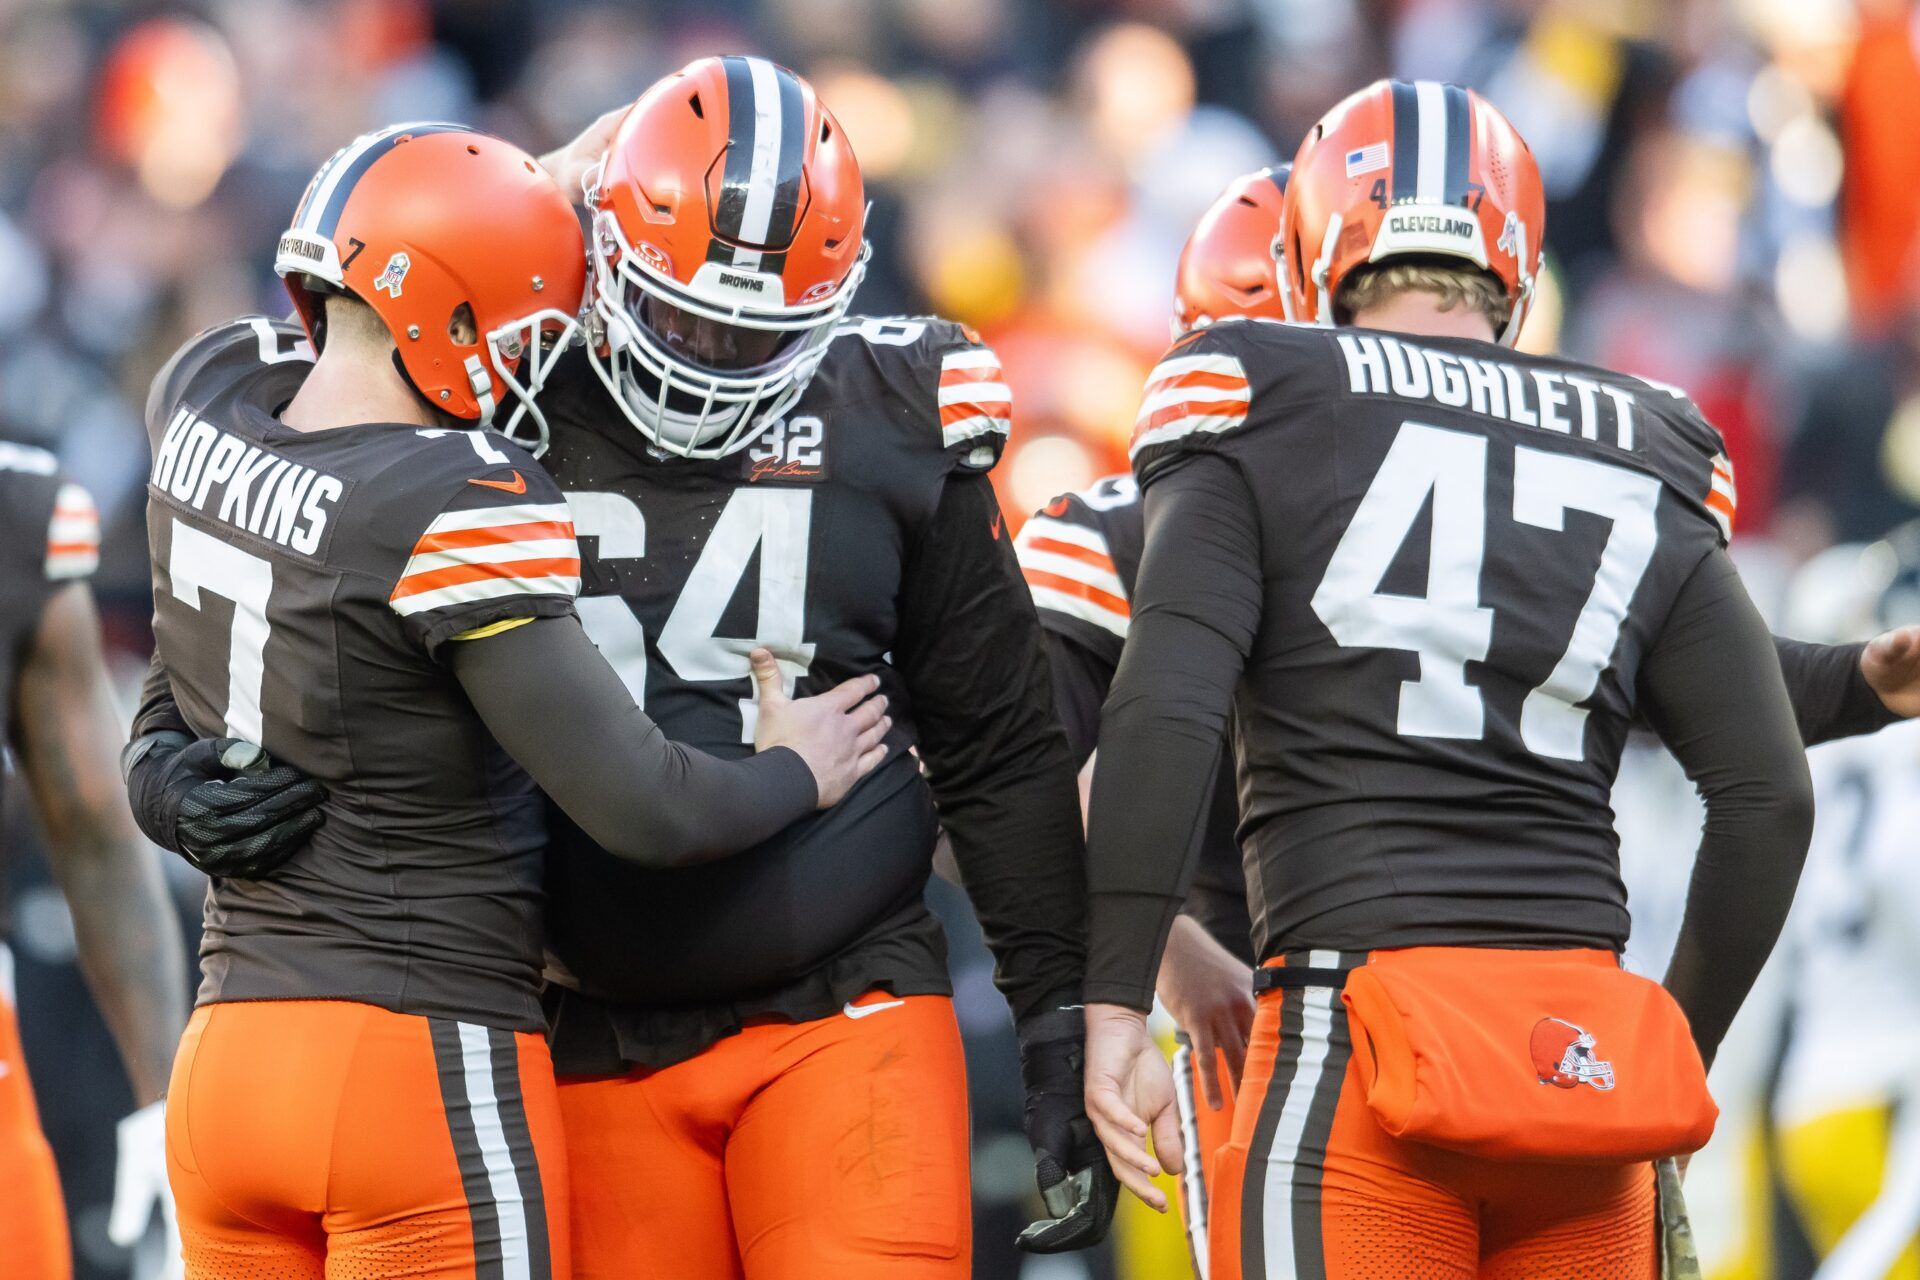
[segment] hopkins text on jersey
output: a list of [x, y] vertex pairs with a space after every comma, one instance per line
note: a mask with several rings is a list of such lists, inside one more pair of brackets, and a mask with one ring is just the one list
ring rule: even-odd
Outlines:
[[328, 522], [345, 489], [342, 481], [216, 428], [183, 407], [170, 420], [155, 455], [150, 481], [154, 490], [207, 515], [303, 555], [319, 553]]

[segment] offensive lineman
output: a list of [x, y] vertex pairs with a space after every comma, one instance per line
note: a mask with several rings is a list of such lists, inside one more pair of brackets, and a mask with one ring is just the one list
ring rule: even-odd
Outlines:
[[[159, 661], [188, 730], [258, 745], [324, 784], [329, 794], [309, 844], [268, 882], [216, 877], [209, 889], [201, 998], [173, 1069], [169, 1155], [190, 1276], [568, 1276], [566, 1169], [539, 999], [544, 793], [622, 856], [660, 866], [687, 865], [750, 845], [843, 792], [878, 760], [887, 723], [866, 679], [807, 702], [788, 703], [766, 654], [754, 658], [762, 689], [759, 754], [725, 763], [665, 742], [582, 633], [573, 606], [580, 570], [572, 522], [558, 490], [520, 448], [479, 432], [510, 401], [529, 407], [574, 325], [585, 279], [583, 250], [569, 201], [527, 154], [462, 125], [400, 125], [356, 139], [315, 175], [276, 259], [319, 360], [309, 365], [299, 330], [257, 318], [215, 328], [187, 343], [156, 379], [147, 419], [155, 453], [149, 503]], [[136, 747], [159, 770], [189, 749], [153, 727], [168, 714], [157, 691]]]
[[[45, 835], [50, 868], [71, 909], [78, 957], [125, 1064], [139, 1110], [121, 1122], [118, 1184], [109, 1228], [117, 1242], [129, 1245], [146, 1230], [154, 1196], [165, 1194], [162, 1096], [187, 1005], [181, 938], [156, 864], [130, 823], [110, 747], [120, 732], [88, 580], [98, 563], [99, 519], [87, 490], [63, 477], [51, 452], [0, 440], [0, 615], [8, 621], [0, 636], [0, 737], [23, 773]], [[72, 1271], [66, 1217], [51, 1150], [41, 1131], [14, 1018], [11, 957], [0, 933], [0, 1188], [0, 1255], [12, 1274], [60, 1280]]]
[[1072, 761], [1053, 718], [1041, 637], [988, 478], [1009, 432], [1011, 397], [992, 352], [959, 327], [936, 319], [844, 318], [865, 268], [863, 182], [839, 125], [803, 79], [758, 57], [704, 58], [650, 89], [619, 121], [592, 190], [593, 322], [586, 350], [562, 361], [544, 402], [553, 436], [545, 461], [574, 503], [590, 543], [585, 588], [602, 648], [631, 656], [631, 681], [673, 737], [723, 753], [749, 733], [741, 652], [760, 643], [802, 687], [874, 671], [899, 712], [888, 760], [840, 812], [803, 822], [734, 865], [658, 875], [620, 866], [583, 840], [557, 842], [550, 886], [553, 1044], [576, 1184], [576, 1255], [581, 1277], [636, 1275], [960, 1277], [971, 1272], [966, 1087], [940, 932], [921, 899], [939, 823], [948, 833], [1016, 1019], [1028, 1092], [1027, 1128], [1052, 1216], [1023, 1239], [1042, 1251], [1083, 1246], [1104, 1234], [1115, 1190], [1079, 1098], [1084, 879]]
[[[1653, 1276], [1654, 1178], [1645, 1164], [1525, 1165], [1392, 1138], [1373, 1117], [1339, 992], [1360, 965], [1401, 975], [1496, 970], [1515, 985], [1555, 963], [1599, 973], [1625, 940], [1626, 918], [1605, 795], [1631, 713], [1640, 706], [1706, 793], [1709, 815], [1688, 918], [1668, 983], [1707, 1061], [1778, 931], [1804, 853], [1812, 806], [1791, 710], [1767, 636], [1722, 549], [1733, 514], [1732, 480], [1716, 435], [1684, 399], [1613, 374], [1496, 351], [1525, 318], [1544, 207], [1530, 153], [1499, 114], [1465, 89], [1381, 83], [1336, 106], [1301, 146], [1282, 241], [1294, 318], [1425, 334], [1422, 341], [1276, 325], [1219, 325], [1175, 346], [1150, 380], [1132, 453], [1147, 502], [1147, 537], [1130, 635], [1103, 723], [1092, 817], [1088, 1104], [1123, 1180], [1154, 1201], [1145, 1136], [1179, 1168], [1167, 1077], [1140, 1020], [1231, 701], [1264, 997], [1232, 1138], [1221, 1159], [1211, 1243], [1212, 1276]], [[1569, 1089], [1614, 1087], [1591, 1036], [1572, 1026], [1563, 1057], [1539, 1076]], [[1459, 1027], [1422, 1021], [1414, 1030], [1447, 1045]], [[1498, 989], [1453, 991], [1497, 1005]]]

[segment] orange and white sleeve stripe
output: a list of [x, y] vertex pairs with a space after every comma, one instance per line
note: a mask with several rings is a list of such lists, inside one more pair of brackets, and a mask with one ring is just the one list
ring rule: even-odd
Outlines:
[[1243, 365], [1235, 356], [1213, 353], [1174, 356], [1163, 360], [1149, 376], [1136, 422], [1130, 453], [1197, 432], [1219, 433], [1242, 425], [1247, 417], [1251, 392]]
[[998, 356], [990, 349], [979, 345], [943, 355], [937, 398], [944, 446], [951, 447], [978, 436], [994, 434], [1008, 436], [1011, 424], [1012, 392], [1003, 375]]
[[1709, 489], [1704, 503], [1721, 528], [1723, 540], [1731, 541], [1737, 508], [1737, 495], [1732, 464], [1726, 454], [1720, 452], [1712, 460], [1712, 470]]
[[85, 487], [68, 481], [58, 488], [49, 525], [45, 570], [47, 579], [57, 581], [85, 578], [94, 573], [99, 563], [101, 533], [99, 516], [93, 500]]
[[580, 588], [580, 560], [571, 513], [564, 503], [488, 507], [443, 513], [435, 519], [417, 543], [389, 599], [394, 612], [406, 616], [446, 606], [530, 595], [577, 595]]
[[1104, 537], [1094, 529], [1037, 514], [1022, 527], [1015, 544], [1018, 561], [1036, 606], [1088, 622], [1124, 639], [1130, 622], [1130, 606]]

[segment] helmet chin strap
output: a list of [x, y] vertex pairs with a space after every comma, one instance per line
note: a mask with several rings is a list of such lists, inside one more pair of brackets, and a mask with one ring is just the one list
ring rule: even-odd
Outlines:
[[492, 390], [492, 378], [479, 356], [475, 354], [467, 356], [464, 366], [479, 409], [478, 425], [485, 427], [491, 424], [497, 408], [497, 401]]

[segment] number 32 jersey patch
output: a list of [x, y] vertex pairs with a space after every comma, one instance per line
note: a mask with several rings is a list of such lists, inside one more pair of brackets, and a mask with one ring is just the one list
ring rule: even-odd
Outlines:
[[[1589, 918], [1539, 920], [1540, 938], [1625, 939], [1626, 918], [1608, 797], [1634, 707], [1638, 669], [1688, 575], [1731, 533], [1735, 488], [1721, 438], [1682, 394], [1631, 377], [1473, 342], [1256, 322], [1217, 324], [1171, 349], [1149, 380], [1131, 453], [1144, 488], [1198, 452], [1222, 454], [1243, 474], [1257, 508], [1265, 583], [1263, 615], [1236, 702], [1244, 830], [1261, 853], [1262, 955], [1279, 946], [1358, 947], [1475, 941], [1490, 899], [1580, 900]], [[1393, 894], [1394, 921], [1382, 920], [1377, 903]], [[1542, 876], [1555, 882], [1552, 895], [1535, 895]], [[1525, 928], [1501, 935], [1524, 946]]]

